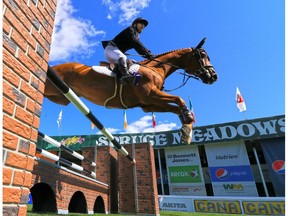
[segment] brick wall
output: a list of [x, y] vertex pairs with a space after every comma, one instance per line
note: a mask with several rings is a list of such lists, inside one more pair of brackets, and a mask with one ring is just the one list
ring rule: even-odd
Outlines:
[[[150, 143], [135, 144], [135, 153], [136, 167], [133, 166], [129, 160], [120, 153], [118, 155], [118, 160], [119, 196], [119, 211], [121, 212], [138, 213], [146, 215], [160, 215], [159, 208], [158, 200], [158, 196], [155, 165], [154, 152], [152, 147]], [[125, 149], [132, 155], [132, 145], [124, 145]], [[134, 175], [134, 168], [136, 172], [136, 180], [137, 194], [135, 194]]]
[[108, 186], [106, 186], [88, 179], [73, 174], [64, 170], [63, 170], [56, 166], [52, 166], [48, 164], [41, 162], [35, 161], [35, 165], [32, 174], [32, 185], [39, 183], [44, 183], [48, 184], [53, 191], [56, 197], [57, 207], [58, 210], [67, 210], [72, 197], [76, 193], [74, 192], [80, 191], [84, 194], [87, 204], [88, 211], [93, 212], [95, 201], [98, 196], [101, 196], [103, 199], [105, 207], [105, 211], [109, 211], [108, 201], [109, 195]]
[[48, 61], [57, 0], [3, 0], [3, 80], [2, 84], [3, 88], [3, 215], [26, 215], [26, 204], [28, 200], [29, 189], [31, 185], [32, 176], [31, 172], [33, 168], [35, 151], [35, 144], [37, 140], [37, 134], [42, 106], [44, 87], [44, 82], [46, 78], [46, 72], [48, 65]]
[[[97, 147], [96, 152], [97, 150], [96, 159], [97, 157], [96, 164], [97, 168], [96, 173], [96, 178], [99, 182], [100, 181], [109, 185], [109, 211], [112, 213], [117, 213], [118, 211], [118, 170], [117, 166], [118, 162], [118, 156], [116, 151], [110, 146], [99, 146], [101, 147]], [[94, 161], [94, 154], [95, 148], [93, 147], [85, 147], [83, 148], [82, 149], [82, 155], [86, 158], [92, 161]], [[81, 163], [83, 167], [88, 170], [93, 171], [89, 165], [85, 163]]]

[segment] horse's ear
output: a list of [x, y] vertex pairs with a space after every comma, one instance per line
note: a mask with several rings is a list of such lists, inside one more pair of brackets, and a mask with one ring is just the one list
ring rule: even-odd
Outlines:
[[205, 39], [204, 37], [196, 47], [196, 49], [198, 49], [202, 47], [206, 40], [206, 36]]

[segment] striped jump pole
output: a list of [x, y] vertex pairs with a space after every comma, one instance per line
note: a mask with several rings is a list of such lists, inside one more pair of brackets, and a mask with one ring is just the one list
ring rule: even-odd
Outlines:
[[57, 161], [61, 164], [63, 164], [67, 166], [72, 168], [81, 172], [84, 172], [90, 175], [94, 178], [96, 178], [96, 174], [94, 172], [87, 170], [80, 166], [67, 160], [63, 158], [53, 154], [49, 152], [38, 147], [36, 147], [36, 152], [52, 160], [57, 162]]
[[78, 153], [64, 145], [52, 138], [44, 134], [39, 131], [38, 132], [38, 136], [42, 138], [45, 141], [51, 144], [56, 147], [57, 147], [73, 156], [80, 160], [88, 163], [92, 166], [96, 167], [96, 163], [93, 162], [85, 158], [84, 157], [84, 156]]
[[135, 164], [136, 162], [129, 154], [127, 151], [115, 138], [102, 124], [94, 115], [89, 109], [74, 92], [73, 90], [68, 87], [66, 83], [62, 80], [50, 66], [48, 66], [47, 76], [49, 79], [62, 94], [71, 102], [76, 106], [78, 110], [82, 112], [96, 127], [101, 131], [116, 148], [117, 151], [119, 151], [131, 161]]

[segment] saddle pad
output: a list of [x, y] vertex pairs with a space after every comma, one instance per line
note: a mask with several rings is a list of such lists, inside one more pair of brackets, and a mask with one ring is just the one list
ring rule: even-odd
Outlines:
[[[109, 76], [114, 77], [116, 77], [116, 74], [111, 70], [107, 67], [105, 66], [92, 66], [92, 69], [96, 72]], [[138, 64], [132, 64], [130, 67], [128, 72], [133, 75], [135, 73], [137, 73], [140, 67], [140, 65]]]

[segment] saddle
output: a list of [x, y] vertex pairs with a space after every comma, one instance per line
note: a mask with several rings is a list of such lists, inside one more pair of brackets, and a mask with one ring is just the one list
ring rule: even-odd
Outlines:
[[[120, 75], [120, 72], [118, 67], [118, 63], [111, 63], [104, 61], [100, 61], [100, 66], [104, 66], [109, 68], [110, 70], [118, 75]], [[127, 64], [127, 69], [129, 72], [129, 68], [134, 64], [134, 60], [128, 59], [126, 60]]]
[[[127, 69], [130, 74], [134, 77], [133, 80], [133, 85], [138, 85], [138, 83], [142, 76], [138, 73], [138, 71], [140, 66], [139, 64], [135, 64], [135, 61], [130, 59], [128, 59], [126, 60], [127, 64]], [[109, 70], [116, 74], [117, 79], [118, 81], [120, 76], [121, 78], [121, 73], [120, 71], [117, 63], [112, 64], [105, 61], [100, 61], [100, 66], [107, 67], [108, 69]]]

